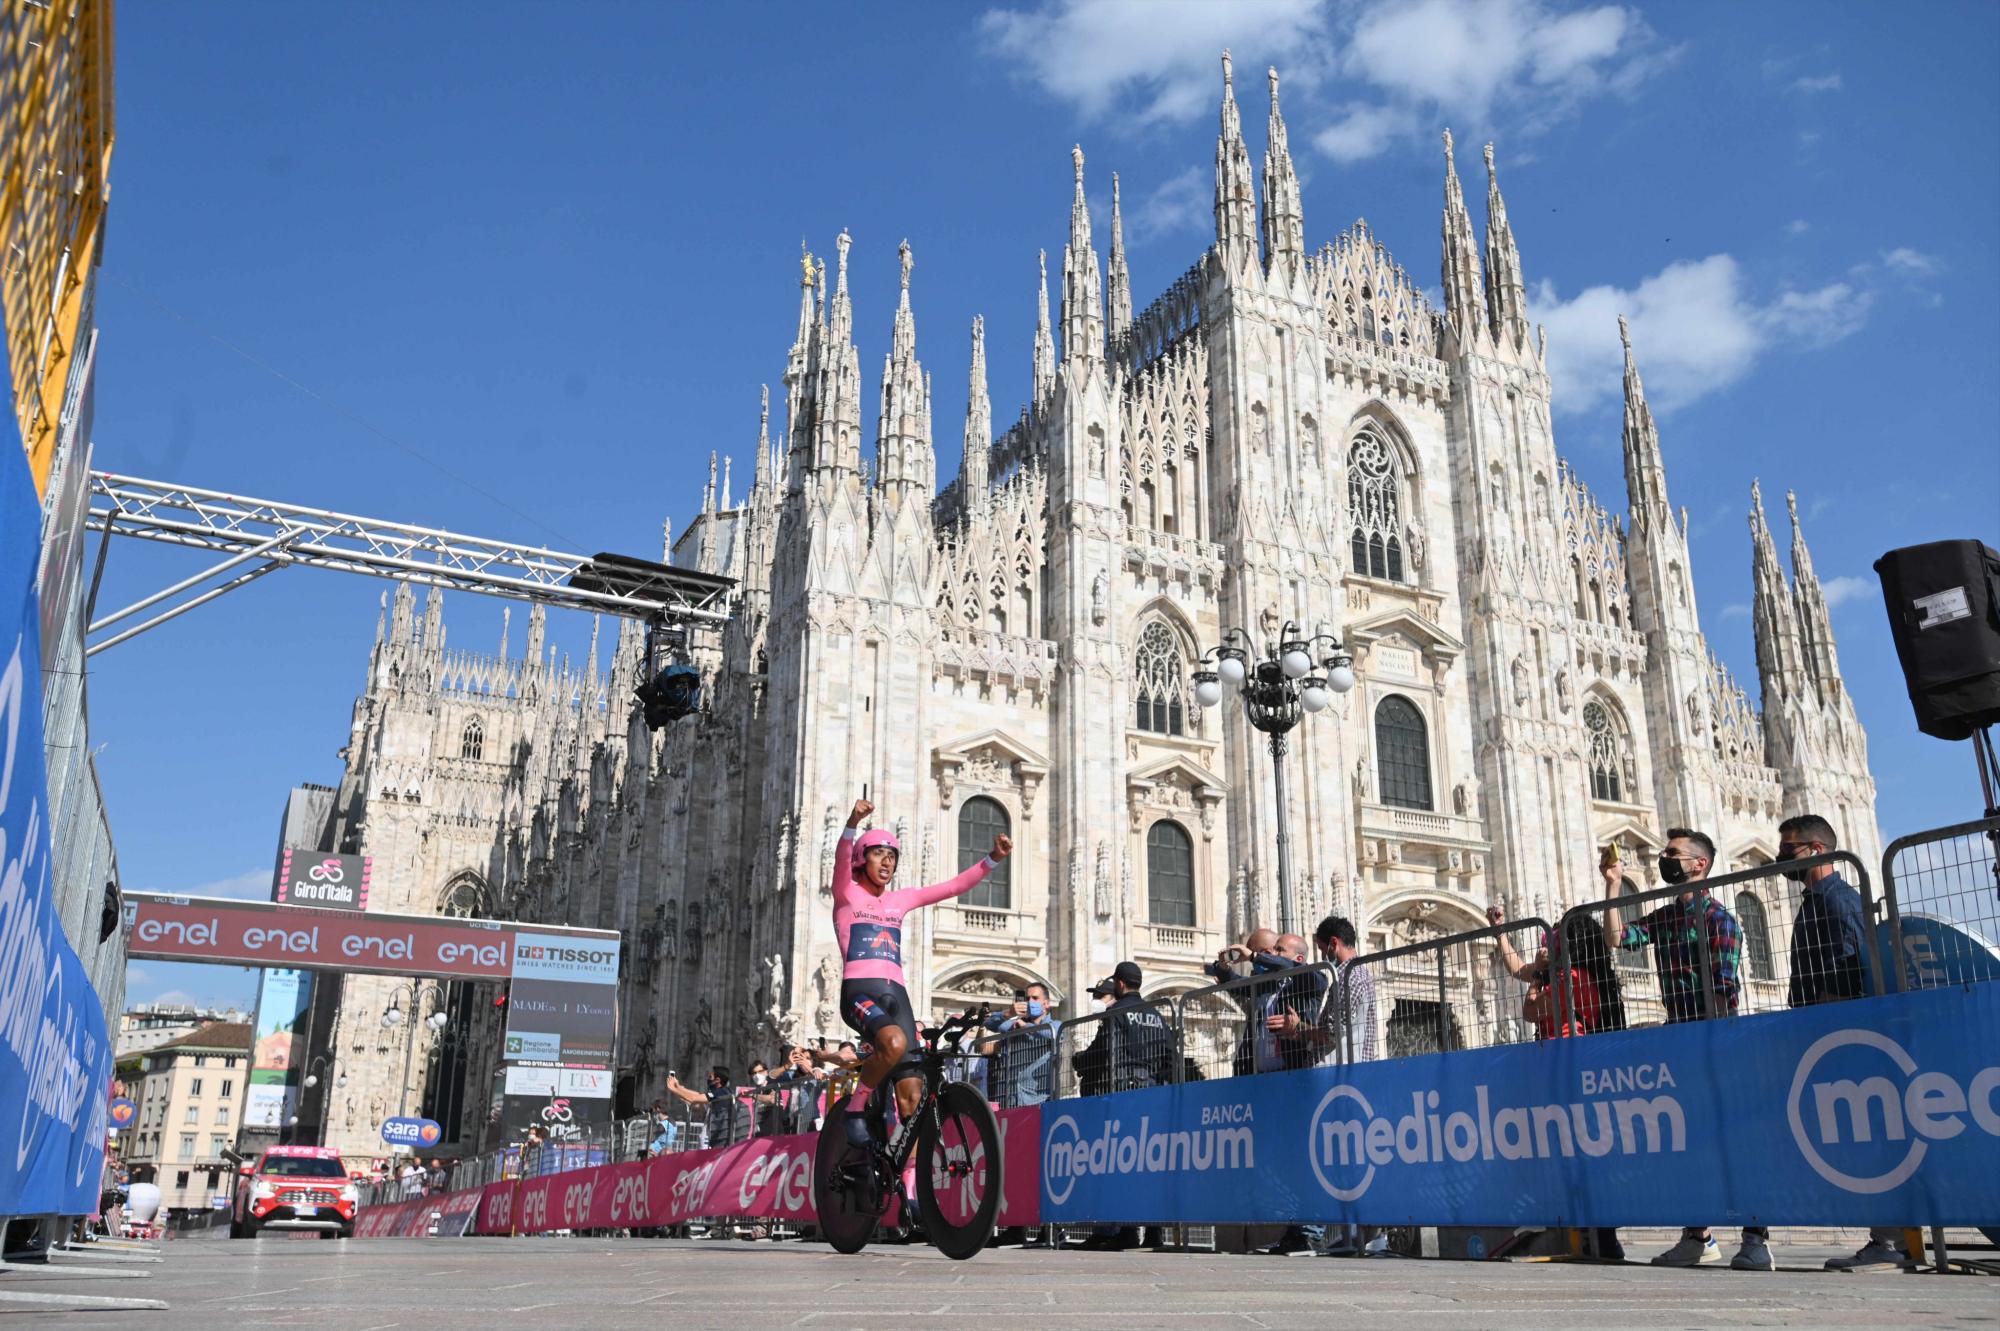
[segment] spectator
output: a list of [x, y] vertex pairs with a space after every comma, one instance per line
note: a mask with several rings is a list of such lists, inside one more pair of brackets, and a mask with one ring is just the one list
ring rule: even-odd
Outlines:
[[763, 1136], [779, 1135], [785, 1130], [784, 1121], [787, 1107], [782, 1103], [779, 1089], [775, 1086], [767, 1065], [761, 1060], [753, 1060], [750, 1066], [751, 1084], [749, 1091], [749, 1101], [754, 1135]]
[[711, 1147], [725, 1146], [748, 1138], [750, 1131], [749, 1108], [732, 1084], [731, 1074], [726, 1066], [716, 1065], [709, 1071], [706, 1090], [698, 1091], [682, 1085], [674, 1073], [669, 1073], [666, 1088], [669, 1093], [690, 1104], [706, 1106], [706, 1146]]
[[432, 1158], [424, 1175], [424, 1183], [427, 1194], [437, 1195], [445, 1192], [447, 1174], [442, 1161], [437, 1158]]
[[989, 1093], [1003, 1108], [1040, 1104], [1052, 1096], [1055, 1053], [1060, 1024], [1051, 1012], [1046, 985], [1034, 981], [1018, 994], [1011, 1008], [991, 1016], [987, 1025], [997, 1036], [976, 1046], [990, 1056]]
[[[1742, 935], [1737, 919], [1701, 885], [1714, 864], [1715, 847], [1703, 832], [1686, 828], [1668, 828], [1669, 840], [1657, 863], [1663, 883], [1689, 888], [1631, 924], [1622, 924], [1618, 904], [1625, 890], [1619, 865], [1601, 862], [1608, 906], [1604, 913], [1603, 934], [1607, 945], [1631, 951], [1651, 944], [1667, 1020], [1671, 1024], [1735, 1013], [1739, 996]], [[1722, 1260], [1720, 1252], [1706, 1226], [1689, 1226], [1674, 1246], [1651, 1260], [1657, 1265], [1689, 1267]], [[1746, 1227], [1736, 1261], [1756, 1263], [1760, 1250], [1768, 1263], [1764, 1230]]]
[[1262, 1001], [1270, 996], [1274, 986], [1259, 984], [1234, 985], [1236, 981], [1284, 968], [1274, 954], [1280, 936], [1267, 926], [1249, 930], [1241, 945], [1222, 949], [1213, 962], [1203, 964], [1203, 972], [1220, 984], [1236, 986], [1225, 991], [1227, 998], [1241, 1010], [1243, 1015], [1243, 1035], [1236, 1043], [1231, 1063], [1230, 1076], [1245, 1076], [1255, 1072], [1265, 1016]]
[[681, 1135], [681, 1125], [671, 1120], [669, 1104], [664, 1098], [656, 1098], [649, 1107], [650, 1128], [652, 1135], [647, 1147], [648, 1156], [663, 1154], [676, 1149]]
[[817, 1125], [817, 1103], [825, 1075], [813, 1061], [812, 1052], [801, 1046], [786, 1045], [784, 1049], [784, 1067], [772, 1080], [778, 1091], [778, 1131], [783, 1132], [804, 1132], [813, 1130]]
[[[1802, 887], [1790, 941], [1789, 1006], [1800, 1007], [1864, 997], [1870, 990], [1866, 944], [1866, 914], [1859, 892], [1830, 863], [1785, 873]], [[1828, 854], [1839, 849], [1836, 831], [1824, 817], [1808, 813], [1786, 819], [1778, 828], [1777, 861], [1803, 860]], [[1847, 1271], [1905, 1269], [1916, 1265], [1904, 1248], [1902, 1230], [1892, 1227], [1871, 1227], [1868, 1242], [1853, 1255], [1826, 1260], [1825, 1269]], [[1766, 1249], [1758, 1263], [1731, 1263], [1757, 1269], [1775, 1269]]]
[[[1598, 990], [1593, 977], [1578, 965], [1568, 966], [1568, 996], [1561, 995], [1552, 984], [1549, 931], [1543, 931], [1536, 960], [1524, 963], [1505, 932], [1495, 936], [1495, 953], [1503, 969], [1529, 986], [1523, 1000], [1523, 1015], [1535, 1028], [1537, 1041], [1566, 1037], [1591, 1031], [1600, 1018]], [[1614, 1227], [1599, 1227], [1592, 1230], [1596, 1257], [1622, 1262], [1625, 1253]], [[1488, 908], [1489, 923], [1499, 926], [1503, 912], [1498, 905]]]

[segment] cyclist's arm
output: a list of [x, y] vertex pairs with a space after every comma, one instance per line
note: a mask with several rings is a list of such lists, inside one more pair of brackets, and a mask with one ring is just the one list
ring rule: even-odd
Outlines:
[[923, 887], [908, 889], [890, 894], [904, 910], [914, 909], [961, 895], [980, 883], [991, 871], [996, 861], [989, 855], [949, 880]]
[[836, 845], [831, 885], [837, 896], [842, 886], [853, 881], [853, 853], [858, 834], [857, 828], [851, 821], [842, 831]]

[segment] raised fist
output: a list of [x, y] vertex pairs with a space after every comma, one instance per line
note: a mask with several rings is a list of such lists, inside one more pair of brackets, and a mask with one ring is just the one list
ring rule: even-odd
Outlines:
[[874, 810], [874, 806], [871, 801], [864, 798], [856, 801], [851, 812], [847, 826], [852, 827], [858, 827]]
[[1498, 905], [1490, 905], [1485, 914], [1490, 924], [1497, 925], [1502, 922], [1504, 914], [1502, 907]]
[[997, 862], [1004, 860], [1010, 855], [1013, 848], [1013, 842], [1006, 834], [996, 835], [990, 857]]

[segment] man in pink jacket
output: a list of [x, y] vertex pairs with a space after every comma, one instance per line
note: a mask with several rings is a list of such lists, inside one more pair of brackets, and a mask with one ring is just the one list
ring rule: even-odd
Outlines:
[[884, 828], [859, 833], [859, 826], [875, 809], [866, 798], [856, 801], [836, 850], [831, 887], [836, 937], [844, 959], [840, 1003], [843, 1020], [872, 1044], [873, 1052], [859, 1070], [859, 1086], [849, 1101], [848, 1138], [858, 1146], [881, 1134], [881, 1105], [866, 1113], [882, 1083], [894, 1073], [899, 1111], [906, 1117], [916, 1111], [922, 1092], [919, 1068], [909, 1057], [917, 1047], [917, 1026], [902, 967], [902, 927], [905, 916], [917, 908], [959, 896], [978, 884], [1013, 849], [1010, 837], [997, 835], [989, 855], [950, 880], [924, 887], [891, 891], [901, 851], [895, 836]]

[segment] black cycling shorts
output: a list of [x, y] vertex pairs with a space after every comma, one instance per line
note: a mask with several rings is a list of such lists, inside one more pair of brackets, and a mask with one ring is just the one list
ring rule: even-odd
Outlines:
[[891, 1081], [920, 1075], [919, 1040], [913, 1006], [904, 986], [898, 982], [879, 979], [851, 979], [842, 981], [840, 1000], [841, 1013], [847, 1024], [872, 1044], [884, 1028], [893, 1025], [904, 1031], [908, 1052], [892, 1073]]

